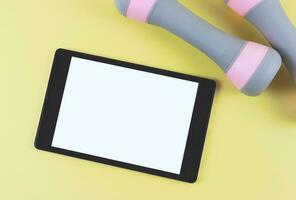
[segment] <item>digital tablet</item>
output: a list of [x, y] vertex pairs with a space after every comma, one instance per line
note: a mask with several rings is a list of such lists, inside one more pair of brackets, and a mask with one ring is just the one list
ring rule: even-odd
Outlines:
[[57, 49], [55, 56], [34, 146], [38, 149], [129, 169], [192, 183], [196, 181], [213, 100], [215, 88], [215, 82], [211, 80], [164, 70], [112, 59], [80, 53], [63, 49]]

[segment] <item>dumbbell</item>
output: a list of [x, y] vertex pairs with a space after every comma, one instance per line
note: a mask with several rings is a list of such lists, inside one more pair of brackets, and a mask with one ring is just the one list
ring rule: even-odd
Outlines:
[[228, 6], [230, 7], [257, 27], [263, 34], [271, 43], [274, 48], [281, 54], [284, 63], [292, 75], [296, 84], [296, 31], [294, 27], [287, 16], [280, 3], [279, 0], [225, 0]]
[[135, 20], [156, 25], [161, 27], [175, 34], [202, 51], [215, 61], [227, 75], [236, 87], [242, 92], [247, 95], [252, 96], [258, 95], [265, 90], [274, 78], [278, 71], [282, 63], [280, 55], [273, 49], [263, 45], [248, 41], [243, 40], [229, 35], [211, 25], [187, 9], [175, 0], [116, 0], [116, 5], [122, 15]]

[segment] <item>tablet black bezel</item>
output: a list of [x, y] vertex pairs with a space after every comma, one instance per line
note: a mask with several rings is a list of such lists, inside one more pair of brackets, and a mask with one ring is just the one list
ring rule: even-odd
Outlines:
[[[58, 49], [55, 54], [46, 94], [34, 145], [38, 149], [70, 156], [129, 169], [151, 174], [179, 180], [191, 183], [195, 182], [197, 179], [200, 162], [209, 120], [214, 96], [216, 85], [214, 81], [207, 79], [174, 72], [150, 67], [132, 63], [111, 59], [72, 51], [63, 49]], [[71, 151], [54, 147], [51, 146], [62, 99], [71, 59], [72, 57], [76, 57], [91, 60], [123, 67], [172, 77], [199, 83], [199, 87], [196, 98], [189, 131], [180, 175], [135, 165], [131, 164], [76, 152]]]

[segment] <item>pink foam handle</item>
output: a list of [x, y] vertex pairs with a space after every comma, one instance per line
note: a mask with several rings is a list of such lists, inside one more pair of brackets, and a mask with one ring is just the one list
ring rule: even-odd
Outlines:
[[248, 82], [257, 69], [260, 65], [265, 57], [269, 49], [269, 48], [263, 45], [252, 42], [248, 42], [240, 54], [231, 67], [227, 73], [228, 76], [232, 81], [237, 88], [241, 90]]
[[157, 0], [130, 0], [130, 2], [127, 11], [127, 17], [139, 21], [143, 22], [147, 22], [149, 15], [153, 7]]
[[228, 2], [228, 6], [230, 7], [238, 13], [239, 15], [244, 16], [251, 10], [261, 2], [263, 1], [261, 0], [229, 0]]

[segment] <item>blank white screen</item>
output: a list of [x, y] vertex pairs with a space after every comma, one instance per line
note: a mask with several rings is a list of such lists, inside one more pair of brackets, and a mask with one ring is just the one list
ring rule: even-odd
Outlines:
[[52, 146], [64, 149], [132, 164], [173, 173], [180, 174], [185, 148], [198, 87], [198, 83], [155, 74], [73, 57], [71, 62], [60, 110], [54, 135]]

